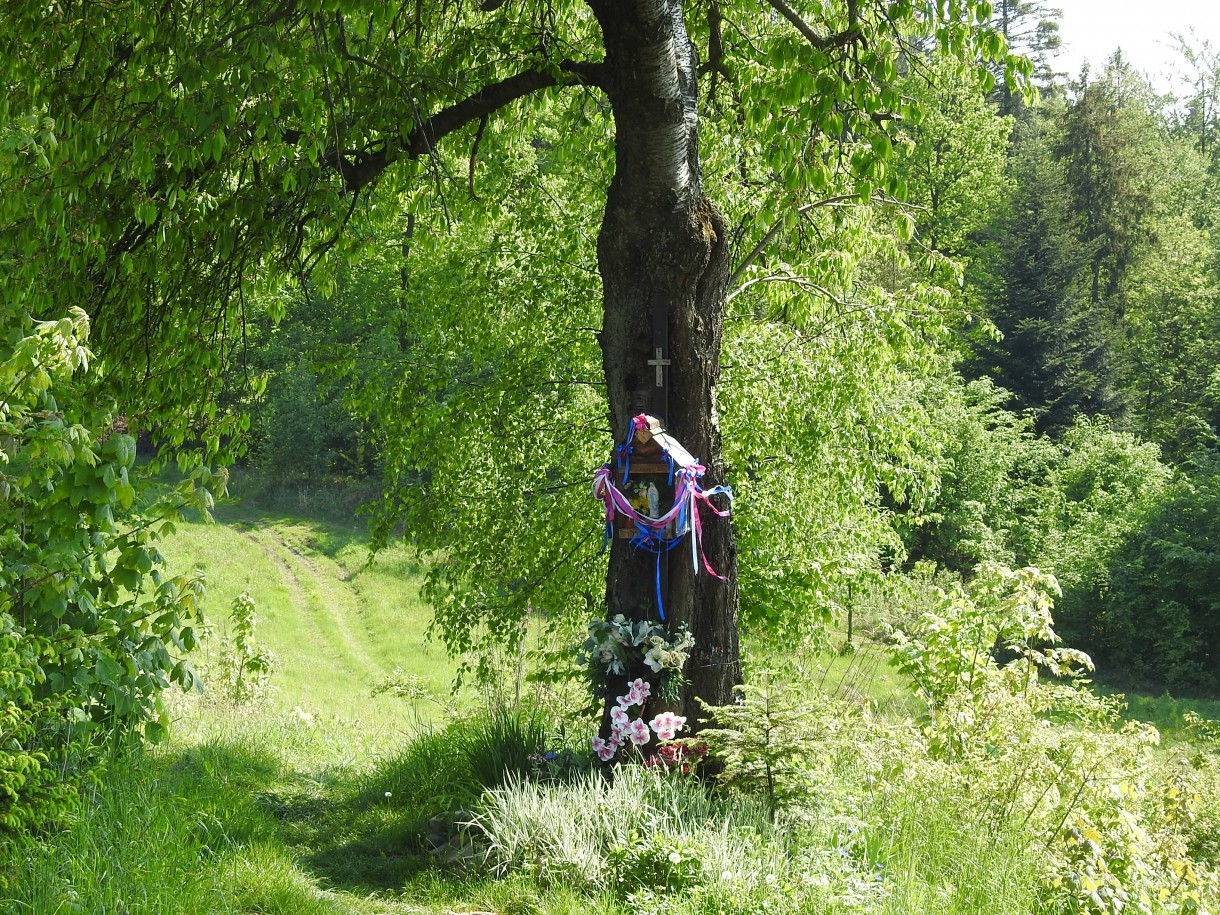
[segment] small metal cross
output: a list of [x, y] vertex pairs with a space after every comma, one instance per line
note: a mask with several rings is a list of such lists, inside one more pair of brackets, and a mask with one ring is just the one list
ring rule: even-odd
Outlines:
[[664, 380], [663, 367], [671, 364], [671, 360], [663, 358], [663, 349], [659, 347], [655, 350], [657, 358], [647, 361], [648, 364], [656, 367], [656, 387], [660, 388], [664, 386]]

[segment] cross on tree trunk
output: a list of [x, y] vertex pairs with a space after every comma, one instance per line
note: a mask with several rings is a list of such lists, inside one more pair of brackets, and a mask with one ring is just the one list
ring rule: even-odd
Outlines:
[[663, 367], [671, 365], [671, 360], [663, 358], [663, 351], [659, 346], [655, 351], [655, 359], [648, 360], [647, 364], [651, 366], [655, 366], [656, 372], [656, 387], [660, 388], [664, 387], [664, 371]]
[[[724, 298], [728, 277], [728, 232], [723, 218], [704, 191], [698, 147], [698, 108], [695, 52], [686, 34], [682, 0], [588, 0], [601, 26], [605, 45], [604, 85], [615, 119], [616, 171], [610, 186], [597, 249], [604, 294], [604, 318], [601, 339], [612, 429], [625, 431], [642, 405], [652, 401], [667, 430], [705, 465], [708, 484], [725, 481], [720, 437], [712, 394], [719, 377]], [[729, 523], [706, 526], [702, 543], [707, 559], [728, 581], [696, 574], [690, 563], [672, 563], [664, 583], [666, 623], [688, 626], [695, 640], [685, 672], [688, 682], [676, 707], [694, 725], [702, 713], [695, 696], [710, 704], [728, 704], [741, 677], [737, 628], [736, 552]], [[607, 581], [607, 615], [657, 620], [656, 558], [614, 537]], [[606, 707], [604, 725], [614, 700], [612, 691]]]

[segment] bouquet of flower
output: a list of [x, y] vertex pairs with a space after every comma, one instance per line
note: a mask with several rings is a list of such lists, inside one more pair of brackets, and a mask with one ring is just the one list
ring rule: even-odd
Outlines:
[[684, 625], [671, 634], [661, 623], [645, 620], [630, 621], [621, 613], [609, 620], [595, 620], [588, 624], [588, 637], [578, 649], [578, 661], [588, 668], [594, 694], [604, 694], [608, 677], [613, 675], [628, 676], [642, 674], [646, 669], [657, 675], [657, 692], [660, 698], [669, 701], [676, 699], [683, 680], [682, 672], [695, 641]]
[[646, 723], [642, 717], [632, 718], [632, 709], [637, 708], [642, 710], [651, 694], [651, 686], [647, 681], [638, 678], [628, 683], [628, 694], [617, 697], [617, 704], [611, 711], [611, 728], [608, 740], [595, 736], [592, 741], [592, 748], [601, 761], [609, 762], [623, 746], [641, 747], [650, 742], [654, 734], [658, 740], [672, 740], [685, 725], [687, 718], [667, 712], [662, 712]]

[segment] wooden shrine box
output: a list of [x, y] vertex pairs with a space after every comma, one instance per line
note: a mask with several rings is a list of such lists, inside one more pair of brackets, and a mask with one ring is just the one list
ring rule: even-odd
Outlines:
[[[631, 438], [618, 447], [613, 466], [613, 482], [639, 513], [652, 517], [659, 517], [670, 510], [673, 505], [676, 477], [671, 471], [671, 460], [674, 470], [695, 465], [697, 461], [679, 442], [666, 432], [659, 419], [643, 413], [637, 420]], [[629, 540], [638, 533], [637, 526], [628, 518], [620, 514], [615, 519], [616, 537]], [[650, 509], [650, 490], [654, 486], [656, 491], [655, 512]], [[667, 537], [676, 536], [671, 527], [667, 532]]]

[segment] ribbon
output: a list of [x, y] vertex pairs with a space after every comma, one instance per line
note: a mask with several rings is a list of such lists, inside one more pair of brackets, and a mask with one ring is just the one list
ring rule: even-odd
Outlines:
[[[676, 547], [688, 532], [691, 537], [691, 554], [694, 573], [699, 574], [701, 566], [709, 574], [723, 581], [725, 577], [715, 570], [706, 556], [703, 544], [701, 509], [707, 509], [718, 517], [729, 517], [731, 510], [732, 493], [730, 487], [721, 485], [704, 490], [697, 483], [707, 469], [699, 463], [684, 467], [676, 467], [672, 458], [667, 452], [665, 456], [670, 464], [670, 481], [677, 480], [673, 504], [667, 512], [656, 518], [641, 513], [632, 506], [627, 496], [615, 484], [610, 464], [604, 464], [594, 475], [591, 493], [605, 505], [606, 533], [602, 548], [604, 552], [613, 536], [613, 522], [620, 515], [635, 525], [636, 533], [629, 542], [633, 548], [646, 550], [657, 556], [657, 594], [660, 619], [664, 620], [660, 583], [660, 556]], [[731, 504], [722, 511], [710, 500], [718, 495], [726, 496]], [[629, 468], [630, 446], [625, 442], [618, 450], [621, 462], [624, 453]], [[674, 535], [666, 538], [664, 529], [674, 523]], [[643, 420], [642, 415], [634, 419], [632, 434]], [[624, 471], [624, 486], [628, 476]]]

